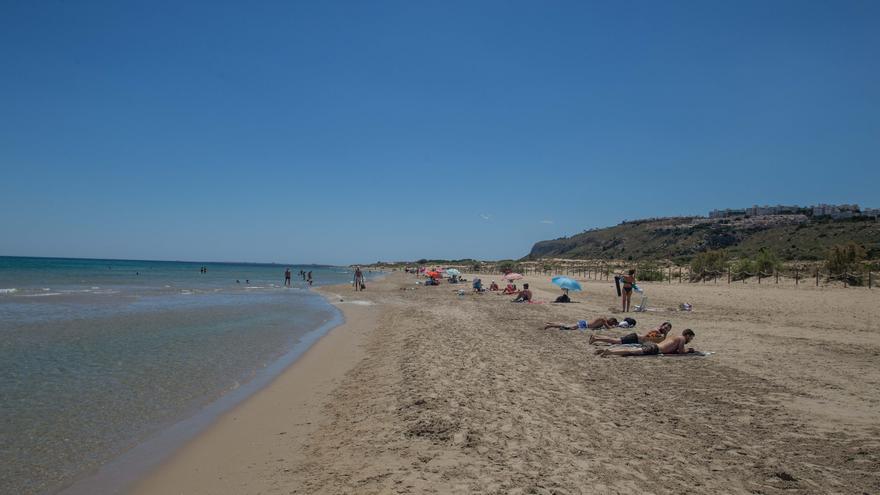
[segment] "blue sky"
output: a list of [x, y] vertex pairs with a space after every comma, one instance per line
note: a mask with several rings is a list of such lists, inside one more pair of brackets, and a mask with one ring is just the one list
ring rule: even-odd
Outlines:
[[498, 259], [524, 256], [534, 242], [640, 217], [706, 213], [711, 208], [783, 203], [853, 202], [880, 207], [880, 3], [876, 2], [299, 2], [16, 2], [0, 1], [0, 255], [345, 263], [430, 257]]

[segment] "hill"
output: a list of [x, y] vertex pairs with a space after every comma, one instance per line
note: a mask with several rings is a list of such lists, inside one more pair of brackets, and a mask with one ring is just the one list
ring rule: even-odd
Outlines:
[[525, 260], [545, 258], [651, 260], [667, 259], [684, 260], [706, 250], [725, 250], [731, 257], [752, 256], [762, 247], [774, 251], [782, 260], [822, 260], [831, 246], [852, 241], [865, 247], [869, 259], [880, 259], [880, 222], [873, 218], [858, 218], [845, 220], [811, 219], [803, 215], [773, 215], [769, 216], [712, 219], [701, 217], [681, 217], [641, 220], [622, 223], [612, 227], [591, 230], [569, 237], [537, 242]]

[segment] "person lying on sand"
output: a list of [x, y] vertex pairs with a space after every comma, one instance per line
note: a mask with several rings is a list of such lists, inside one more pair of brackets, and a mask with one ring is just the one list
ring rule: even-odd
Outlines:
[[664, 322], [656, 328], [648, 332], [644, 335], [640, 336], [635, 333], [631, 333], [619, 338], [603, 336], [591, 335], [589, 342], [591, 344], [598, 342], [602, 342], [612, 344], [629, 344], [658, 343], [662, 342], [666, 337], [668, 333], [673, 328], [670, 322]]
[[532, 299], [532, 293], [529, 288], [529, 284], [527, 283], [523, 285], [523, 290], [518, 293], [516, 298], [511, 302], [530, 302]]
[[518, 292], [517, 289], [516, 285], [511, 283], [508, 283], [504, 290], [503, 289], [502, 294], [509, 295], [515, 294]]
[[580, 320], [572, 324], [568, 324], [560, 322], [546, 322], [544, 328], [545, 329], [557, 328], [565, 330], [586, 329], [608, 329], [618, 327], [618, 320], [612, 317], [607, 319], [599, 317], [593, 320], [588, 323], [586, 320]]
[[600, 357], [617, 356], [621, 357], [647, 355], [670, 354], [686, 354], [695, 352], [693, 348], [684, 346], [695, 337], [695, 333], [690, 329], [685, 329], [681, 336], [665, 339], [659, 344], [651, 342], [642, 344], [638, 347], [622, 347], [602, 349], [595, 350]]

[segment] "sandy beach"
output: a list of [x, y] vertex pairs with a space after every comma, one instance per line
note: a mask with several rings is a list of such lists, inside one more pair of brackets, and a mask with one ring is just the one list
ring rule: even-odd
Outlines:
[[[654, 311], [633, 314], [640, 332], [670, 320], [674, 335], [689, 327], [696, 331], [695, 348], [715, 353], [707, 357], [599, 358], [584, 331], [543, 330], [543, 323], [619, 315], [612, 282], [587, 282], [573, 304], [549, 304], [559, 294], [546, 277], [527, 276], [541, 304], [512, 304], [509, 296], [470, 293], [470, 284], [421, 287], [414, 276], [397, 272], [357, 294], [345, 285], [320, 289], [344, 313], [347, 323], [333, 330], [270, 385], [227, 414], [132, 489], [136, 494], [209, 493], [710, 493], [877, 493], [880, 489], [880, 291], [743, 284], [644, 284]], [[671, 311], [684, 301], [693, 304], [693, 312]], [[619, 336], [625, 331], [609, 330], [602, 333]]]

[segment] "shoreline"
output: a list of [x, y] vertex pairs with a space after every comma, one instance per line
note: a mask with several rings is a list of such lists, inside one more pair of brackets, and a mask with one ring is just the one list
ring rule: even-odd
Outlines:
[[295, 453], [318, 423], [323, 406], [332, 394], [334, 387], [358, 361], [363, 354], [360, 345], [375, 327], [379, 311], [377, 305], [340, 304], [339, 292], [351, 288], [345, 284], [316, 287], [312, 289], [340, 312], [342, 321], [315, 340], [291, 363], [271, 380], [230, 409], [212, 419], [208, 425], [147, 471], [121, 489], [121, 493], [143, 494], [160, 493], [228, 493], [240, 491], [245, 486], [251, 491], [267, 480], [254, 471], [254, 460], [264, 456], [266, 462], [273, 462]]
[[[633, 314], [645, 331], [668, 319], [676, 330], [695, 328], [698, 349], [715, 352], [711, 357], [695, 359], [599, 358], [585, 331], [544, 330], [544, 323], [617, 313], [613, 284], [585, 283], [574, 304], [548, 304], [560, 291], [545, 277], [525, 277], [540, 304], [511, 304], [510, 297], [468, 293], [469, 285], [428, 287], [402, 272], [373, 282], [366, 293], [355, 293], [345, 284], [317, 290], [345, 315], [346, 323], [333, 329], [273, 382], [220, 419], [132, 488], [135, 494], [184, 493], [578, 493], [591, 486], [595, 492], [639, 493], [647, 482], [662, 492], [794, 493], [870, 491], [880, 485], [880, 478], [865, 471], [879, 465], [878, 422], [872, 411], [879, 395], [850, 380], [856, 374], [867, 384], [879, 380], [874, 357], [880, 344], [873, 293], [840, 291], [744, 290], [738, 287], [718, 287], [710, 291], [694, 286], [648, 285], [653, 311]], [[694, 303], [693, 312], [670, 310], [683, 300]], [[851, 352], [855, 342], [870, 352]]]

